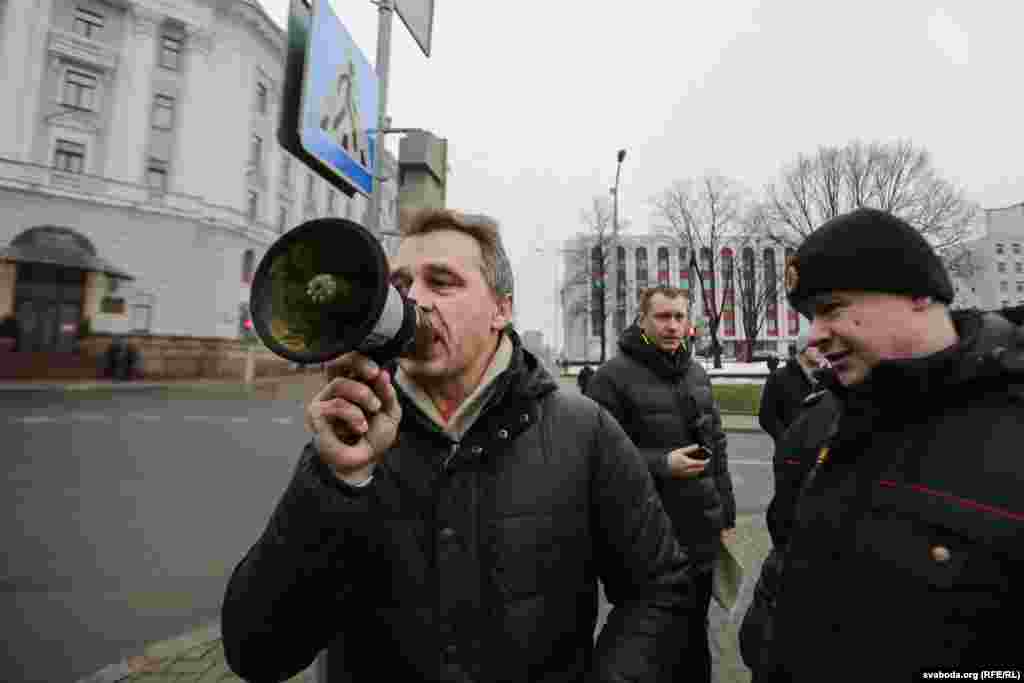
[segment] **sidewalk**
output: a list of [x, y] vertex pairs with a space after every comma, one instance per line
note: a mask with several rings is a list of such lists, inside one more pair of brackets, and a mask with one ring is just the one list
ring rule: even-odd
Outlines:
[[[76, 683], [243, 683], [229, 670], [224, 656], [219, 623], [212, 623], [178, 637], [149, 645], [139, 653], [80, 680]], [[738, 650], [737, 622], [712, 601], [709, 617], [715, 683], [750, 683], [750, 672], [742, 663]], [[760, 571], [760, 566], [771, 545], [762, 515], [740, 515], [737, 520], [736, 542], [731, 546], [744, 571], [745, 579], [737, 614], [743, 614], [750, 601], [753, 581]], [[314, 664], [293, 678], [287, 683], [318, 683]]]
[[[224, 656], [219, 623], [205, 624], [184, 635], [148, 645], [140, 652], [82, 679], [76, 683], [242, 683], [228, 668]], [[211, 380], [195, 380], [152, 382], [115, 382], [109, 381], [63, 382], [0, 382], [0, 392], [46, 391], [76, 393], [91, 392], [154, 390], [176, 390], [217, 393], [249, 393], [256, 399], [268, 397], [302, 400], [316, 390], [322, 381], [317, 374], [308, 373], [279, 377], [259, 378], [248, 388], [239, 381]], [[715, 681], [743, 683], [749, 682], [749, 674], [739, 661], [735, 648], [735, 627], [719, 614], [713, 624], [715, 635], [713, 644], [718, 666]], [[738, 533], [737, 555], [746, 569], [756, 571], [765, 551], [764, 544], [766, 536], [754, 516], [745, 516], [737, 523]], [[722, 414], [723, 424], [727, 432], [762, 433], [755, 415]], [[317, 683], [313, 667], [290, 679], [289, 683]]]
[[[153, 644], [145, 648], [142, 653], [107, 667], [81, 680], [77, 683], [244, 683], [243, 679], [236, 676], [231, 672], [224, 657], [220, 626], [215, 623], [195, 630], [180, 637]], [[317, 683], [313, 665], [287, 681], [290, 683]]]

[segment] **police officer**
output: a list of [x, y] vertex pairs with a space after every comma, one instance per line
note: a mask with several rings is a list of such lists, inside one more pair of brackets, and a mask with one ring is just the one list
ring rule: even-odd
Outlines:
[[790, 302], [812, 320], [810, 342], [830, 361], [839, 384], [799, 417], [782, 441], [783, 456], [813, 464], [801, 492], [790, 536], [770, 585], [777, 585], [770, 638], [759, 654], [758, 680], [803, 681], [838, 680], [918, 681], [921, 671], [999, 669], [1023, 660], [1014, 624], [1021, 614], [1024, 576], [1024, 458], [1024, 330], [1001, 314], [949, 310], [954, 291], [948, 274], [934, 251], [915, 229], [892, 215], [872, 209], [860, 209], [830, 220], [809, 236], [786, 266], [786, 287]]

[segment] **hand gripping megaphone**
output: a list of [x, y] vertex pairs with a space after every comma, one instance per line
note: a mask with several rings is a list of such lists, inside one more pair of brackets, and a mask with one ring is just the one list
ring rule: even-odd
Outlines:
[[360, 351], [382, 365], [399, 356], [423, 357], [434, 336], [428, 313], [390, 283], [386, 256], [376, 237], [354, 221], [337, 218], [322, 218], [303, 223], [280, 237], [261, 259], [251, 284], [250, 311], [256, 332], [265, 345], [277, 355], [301, 364], [325, 363], [349, 351]]

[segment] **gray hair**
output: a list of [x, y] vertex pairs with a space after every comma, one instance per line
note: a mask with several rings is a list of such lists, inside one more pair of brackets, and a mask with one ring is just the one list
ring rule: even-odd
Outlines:
[[403, 221], [400, 232], [403, 237], [429, 233], [438, 230], [449, 229], [464, 233], [475, 239], [480, 246], [483, 260], [482, 271], [485, 280], [497, 298], [513, 297], [514, 287], [514, 279], [511, 265], [502, 242], [499, 223], [491, 217], [483, 214], [470, 214], [448, 209], [425, 208], [408, 215], [407, 220]]

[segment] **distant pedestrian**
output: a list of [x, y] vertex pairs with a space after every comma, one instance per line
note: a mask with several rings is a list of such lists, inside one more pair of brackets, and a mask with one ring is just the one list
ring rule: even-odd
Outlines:
[[588, 365], [584, 365], [577, 375], [577, 383], [581, 394], [585, 394], [587, 390], [587, 386], [595, 371]]
[[768, 378], [762, 391], [759, 413], [759, 424], [772, 438], [776, 444], [783, 432], [793, 421], [801, 410], [804, 398], [816, 388], [817, 381], [813, 373], [821, 365], [822, 355], [814, 348], [808, 346], [809, 332], [805, 330], [799, 334], [794, 348], [796, 352], [781, 368], [774, 371]]
[[614, 415], [643, 454], [664, 505], [671, 518], [677, 539], [687, 550], [694, 563], [698, 600], [691, 617], [688, 643], [680, 643], [682, 660], [676, 680], [707, 682], [711, 676], [711, 660], [706, 619], [712, 595], [715, 562], [720, 557], [721, 544], [733, 536], [735, 524], [735, 500], [727, 462], [726, 437], [706, 372], [693, 358], [684, 338], [689, 327], [687, 290], [661, 285], [643, 291], [638, 322], [625, 330], [618, 344], [622, 352], [601, 366], [590, 381], [587, 394]]

